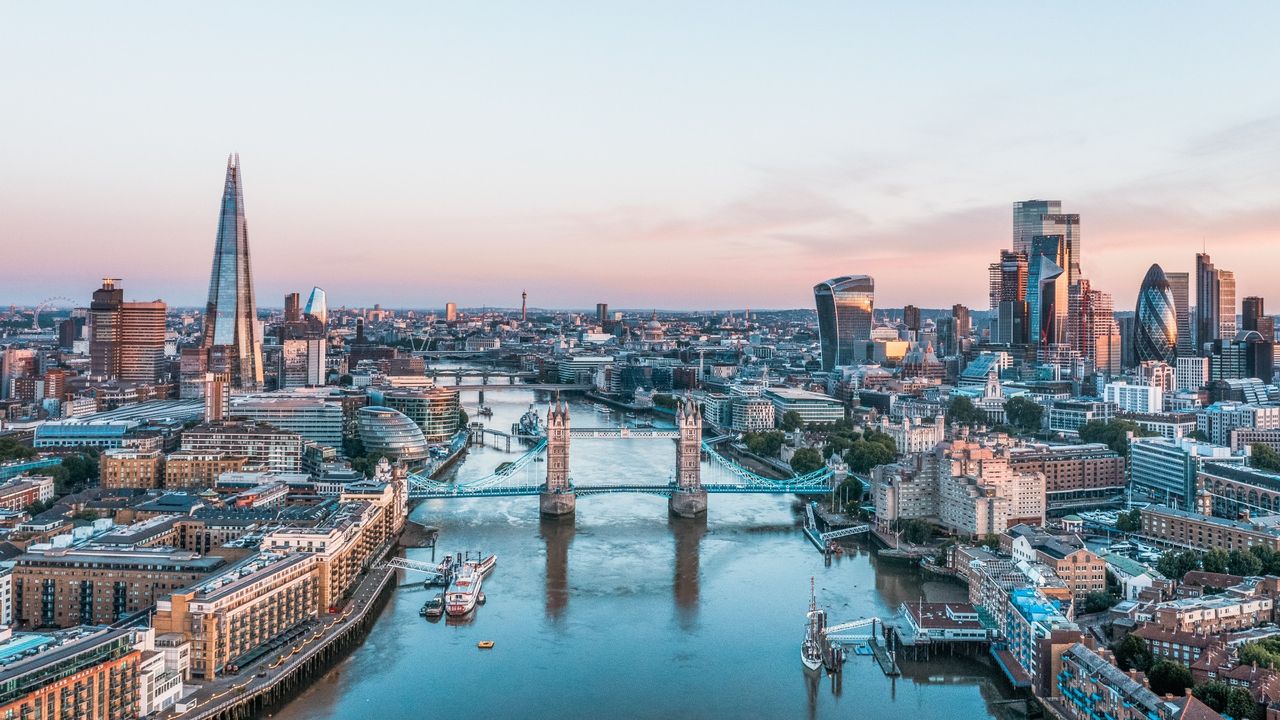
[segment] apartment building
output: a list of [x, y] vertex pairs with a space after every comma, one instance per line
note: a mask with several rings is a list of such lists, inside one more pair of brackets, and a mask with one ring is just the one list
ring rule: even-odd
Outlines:
[[105, 488], [157, 488], [161, 486], [164, 476], [164, 456], [160, 450], [137, 450], [124, 448], [109, 450], [101, 454], [99, 462], [101, 486]]

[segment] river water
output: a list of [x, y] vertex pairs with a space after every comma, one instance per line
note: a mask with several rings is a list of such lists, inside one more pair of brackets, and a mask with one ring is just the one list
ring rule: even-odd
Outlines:
[[[902, 678], [888, 679], [870, 657], [851, 656], [838, 689], [830, 678], [808, 678], [798, 658], [811, 576], [832, 623], [893, 614], [902, 602], [964, 599], [963, 587], [924, 580], [916, 569], [880, 562], [862, 545], [829, 565], [800, 532], [800, 508], [794, 496], [712, 495], [706, 521], [669, 519], [665, 498], [645, 495], [602, 495], [579, 498], [574, 521], [541, 521], [536, 497], [428, 501], [412, 511], [414, 520], [440, 528], [438, 555], [465, 550], [498, 554], [497, 568], [483, 585], [488, 601], [464, 622], [424, 620], [417, 611], [435, 591], [406, 586], [398, 590], [362, 646], [274, 716], [286, 720], [370, 718], [909, 718], [919, 720], [1005, 717], [1008, 688], [987, 664], [967, 658], [905, 664]], [[577, 484], [669, 482], [674, 473], [674, 444], [669, 440], [573, 440], [570, 475]], [[494, 416], [483, 421], [505, 431], [536, 398], [531, 391], [487, 393]], [[474, 448], [452, 471], [460, 481], [483, 476], [516, 453]], [[629, 422], [617, 413], [608, 416], [581, 399], [569, 400], [575, 428]], [[546, 463], [531, 463], [522, 473], [541, 480]], [[413, 549], [406, 556], [430, 561], [431, 549]], [[462, 398], [476, 420], [474, 392]], [[704, 464], [704, 482], [723, 471]], [[493, 640], [493, 650], [477, 649], [480, 640]]]

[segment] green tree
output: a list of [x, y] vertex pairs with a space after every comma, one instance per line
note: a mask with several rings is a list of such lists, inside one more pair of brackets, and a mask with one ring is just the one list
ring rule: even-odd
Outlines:
[[1231, 689], [1229, 685], [1222, 681], [1214, 680], [1199, 685], [1193, 688], [1193, 695], [1217, 712], [1223, 712], [1227, 705]]
[[1230, 555], [1225, 551], [1219, 548], [1214, 548], [1203, 555], [1201, 559], [1203, 569], [1207, 572], [1216, 573], [1225, 573], [1229, 572]]
[[853, 472], [860, 473], [866, 473], [877, 466], [893, 462], [895, 454], [887, 445], [877, 442], [870, 442], [864, 439], [856, 440], [845, 455], [845, 461]]
[[790, 464], [793, 471], [799, 475], [804, 475], [823, 467], [824, 462], [820, 452], [814, 448], [805, 447], [797, 449], [791, 459]]
[[33, 448], [23, 444], [12, 437], [0, 437], [0, 462], [5, 462], [17, 460], [26, 460], [36, 458], [39, 453]]
[[777, 457], [785, 438], [784, 434], [779, 431], [769, 431], [765, 432], [749, 432], [743, 437], [749, 451], [757, 455], [765, 457]]
[[1116, 526], [1119, 531], [1124, 532], [1135, 532], [1141, 529], [1141, 514], [1139, 509], [1135, 509], [1128, 511], [1119, 512]]
[[353, 384], [353, 377], [349, 374], [342, 374], [338, 380], [338, 386], [349, 387]]
[[1122, 640], [1112, 647], [1117, 663], [1122, 670], [1136, 669], [1144, 672], [1152, 666], [1153, 656], [1146, 642], [1141, 638], [1130, 633]]
[[998, 550], [1000, 545], [1000, 540], [999, 535], [993, 534], [988, 534], [981, 539], [978, 544], [985, 547], [993, 552]]
[[1271, 472], [1280, 472], [1280, 454], [1268, 445], [1261, 443], [1254, 443], [1251, 447], [1250, 465], [1255, 468]]
[[458, 422], [460, 428], [466, 428], [469, 424], [469, 417], [467, 413], [464, 409], [460, 407], [458, 413]]
[[790, 432], [805, 428], [805, 423], [801, 416], [797, 411], [792, 410], [784, 413], [779, 424], [784, 431]]
[[1027, 434], [1033, 434], [1040, 431], [1044, 410], [1043, 406], [1026, 397], [1018, 396], [1005, 401], [1004, 408], [1008, 422], [1021, 432]]
[[62, 465], [67, 471], [68, 475], [66, 483], [73, 491], [82, 488], [90, 482], [98, 478], [98, 461], [95, 454], [82, 454], [70, 455], [63, 459]]
[[824, 450], [824, 454], [827, 458], [834, 454], [838, 454], [842, 457], [852, 446], [855, 440], [849, 436], [844, 434], [833, 434], [828, 437]]
[[657, 407], [671, 410], [675, 410], [677, 406], [677, 402], [674, 396], [667, 394], [654, 394], [652, 399], [656, 408]]
[[899, 523], [898, 529], [901, 533], [902, 539], [911, 544], [922, 544], [928, 542], [931, 538], [933, 534], [933, 528], [927, 523], [914, 519], [910, 519]]
[[1103, 443], [1117, 453], [1127, 457], [1128, 453], [1128, 433], [1132, 433], [1134, 437], [1145, 437], [1151, 434], [1132, 421], [1119, 419], [1107, 422], [1096, 420], [1090, 421], [1081, 427], [1078, 432], [1082, 443]]
[[1180, 552], [1165, 552], [1157, 562], [1157, 570], [1167, 578], [1180, 580], [1186, 573], [1200, 568], [1200, 555], [1194, 551], [1189, 550]]
[[863, 435], [863, 439], [869, 442], [878, 443], [888, 449], [890, 453], [896, 456], [898, 451], [896, 441], [889, 434], [872, 429], [868, 429]]
[[985, 425], [988, 421], [985, 412], [976, 407], [968, 397], [962, 396], [956, 396], [951, 399], [948, 405], [946, 413], [946, 423], [953, 425], [964, 425], [968, 426]]
[[1234, 575], [1245, 576], [1256, 576], [1263, 570], [1263, 563], [1255, 554], [1237, 549], [1230, 551], [1228, 563], [1229, 572]]
[[1111, 608], [1114, 604], [1114, 600], [1110, 593], [1103, 591], [1089, 593], [1086, 597], [1084, 604], [1084, 611], [1087, 613], [1094, 613], [1103, 612]]
[[1164, 660], [1154, 663], [1146, 673], [1152, 691], [1161, 696], [1168, 694], [1178, 696], [1182, 696], [1187, 688], [1195, 685], [1188, 666]]
[[1258, 717], [1258, 704], [1246, 688], [1238, 686], [1230, 687], [1227, 703], [1222, 713], [1236, 720], [1253, 720]]
[[1280, 638], [1270, 637], [1261, 640], [1244, 644], [1239, 650], [1239, 660], [1241, 664], [1251, 664], [1256, 663], [1258, 666], [1273, 669], [1280, 666]]

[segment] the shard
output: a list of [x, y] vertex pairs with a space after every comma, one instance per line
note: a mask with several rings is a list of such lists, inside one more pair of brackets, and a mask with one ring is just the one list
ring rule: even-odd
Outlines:
[[259, 391], [263, 386], [262, 344], [261, 327], [257, 320], [238, 154], [229, 156], [204, 322], [203, 348], [207, 351], [208, 370], [215, 373], [224, 373], [229, 376], [232, 387]]

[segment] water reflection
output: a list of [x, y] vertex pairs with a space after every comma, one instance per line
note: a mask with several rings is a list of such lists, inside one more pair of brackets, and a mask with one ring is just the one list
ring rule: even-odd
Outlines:
[[568, 561], [569, 557], [569, 548], [576, 534], [575, 518], [571, 516], [562, 518], [541, 517], [539, 531], [546, 545], [545, 594], [545, 615], [553, 621], [560, 619], [567, 607], [569, 596]]
[[707, 520], [705, 516], [697, 518], [683, 518], [671, 516], [668, 522], [673, 535], [675, 556], [673, 589], [678, 621], [682, 630], [689, 630], [696, 626], [700, 594], [700, 547], [702, 539], [707, 531]]

